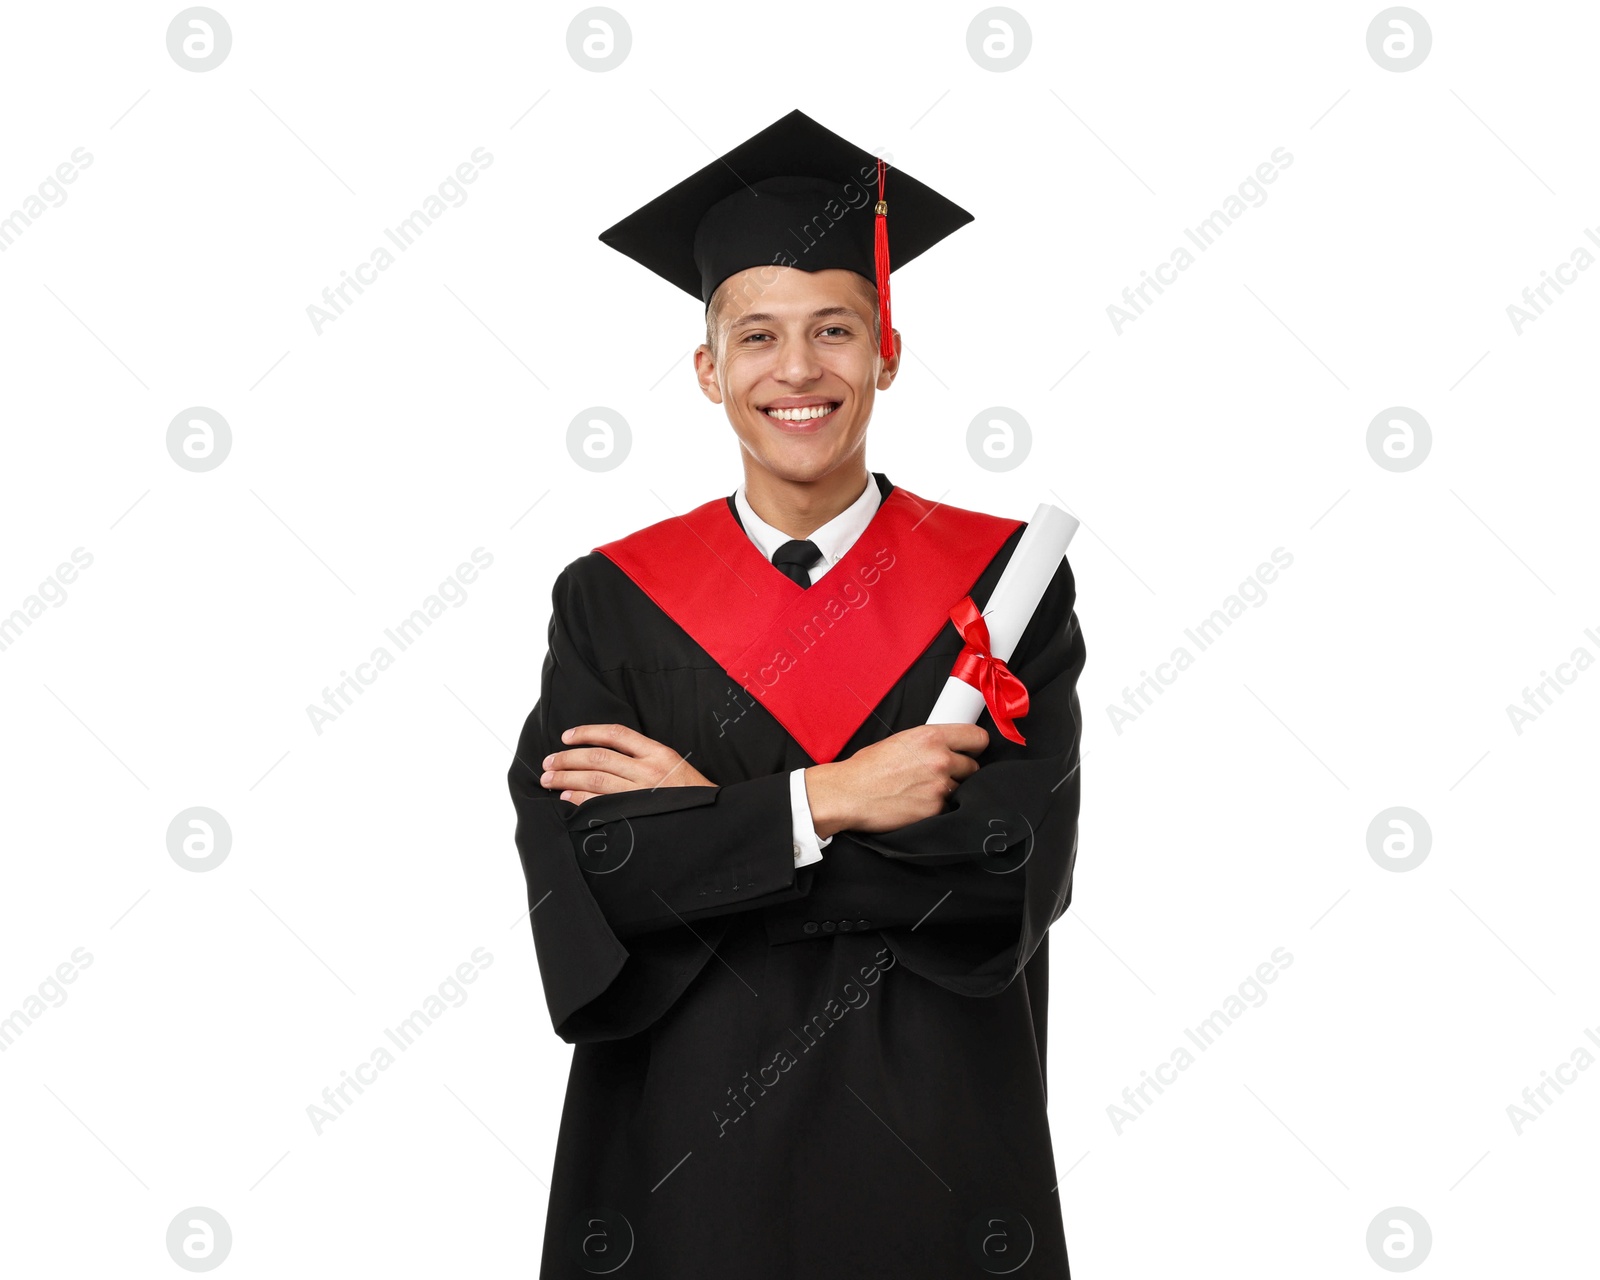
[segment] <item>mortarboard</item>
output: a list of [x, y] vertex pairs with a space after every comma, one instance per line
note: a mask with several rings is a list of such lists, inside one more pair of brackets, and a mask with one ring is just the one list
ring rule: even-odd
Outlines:
[[[855, 271], [876, 284], [879, 299], [882, 355], [893, 356], [889, 292], [887, 163], [794, 110], [601, 233], [599, 239], [708, 305], [715, 290], [726, 278], [746, 269], [769, 265], [791, 266], [810, 271], [839, 268]], [[972, 214], [904, 172], [895, 169], [893, 269], [904, 265], [974, 218]]]

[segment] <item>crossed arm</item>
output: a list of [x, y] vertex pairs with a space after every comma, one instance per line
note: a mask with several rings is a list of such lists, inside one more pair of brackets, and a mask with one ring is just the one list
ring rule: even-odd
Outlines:
[[[706, 778], [670, 746], [638, 733], [635, 708], [593, 667], [584, 601], [568, 574], [558, 579], [540, 699], [526, 722], [508, 775], [540, 969], [555, 1031], [570, 1042], [623, 1038], [646, 1028], [678, 999], [719, 942], [717, 917], [760, 909], [770, 940], [802, 940], [804, 923], [820, 916], [870, 920], [910, 970], [960, 995], [990, 996], [1006, 988], [1070, 900], [1079, 804], [1078, 747], [1083, 722], [1075, 688], [1085, 658], [1070, 569], [1063, 563], [1013, 668], [1029, 689], [1031, 713], [1025, 750], [970, 725], [919, 726], [893, 734], [843, 760], [808, 767], [805, 788], [818, 835], [841, 833], [820, 873], [796, 873], [783, 817], [793, 813], [791, 789], [781, 774], [731, 782]], [[636, 846], [677, 855], [635, 857], [613, 866]]]
[[[808, 767], [806, 785], [817, 835], [825, 838], [844, 830], [885, 832], [942, 812], [951, 793], [980, 767], [975, 758], [988, 746], [988, 732], [973, 724], [922, 725], [896, 733], [855, 753], [849, 759]], [[563, 731], [562, 742], [574, 745], [544, 757], [540, 785], [549, 789], [562, 788], [560, 798], [579, 805], [595, 796], [665, 786], [717, 786], [672, 748], [624, 725], [579, 725]]]

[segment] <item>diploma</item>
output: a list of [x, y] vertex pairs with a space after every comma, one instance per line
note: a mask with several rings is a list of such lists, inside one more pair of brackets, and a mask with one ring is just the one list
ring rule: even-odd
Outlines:
[[[990, 656], [1005, 663], [1011, 657], [1027, 625], [1036, 610], [1080, 522], [1060, 507], [1041, 503], [1023, 533], [982, 614], [982, 624], [987, 627]], [[969, 682], [951, 675], [928, 717], [927, 723], [975, 723], [986, 707], [984, 692]], [[958, 670], [968, 664], [957, 662]], [[1005, 731], [1000, 716], [995, 718]]]

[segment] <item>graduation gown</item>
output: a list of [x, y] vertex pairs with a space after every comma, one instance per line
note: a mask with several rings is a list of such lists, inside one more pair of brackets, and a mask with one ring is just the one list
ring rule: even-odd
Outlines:
[[[1070, 904], [1079, 805], [1080, 675], [1085, 659], [1070, 566], [1063, 560], [1009, 664], [1029, 692], [1023, 746], [1003, 738], [986, 711], [990, 745], [941, 813], [886, 833], [838, 832], [817, 864], [794, 867], [788, 774], [923, 723], [964, 644], [947, 612], [966, 593], [981, 610], [1022, 533], [1022, 523], [924, 501], [875, 474], [885, 502], [839, 564], [805, 590], [772, 567], [738, 527], [731, 500], [719, 500], [578, 558], [556, 578], [539, 701], [526, 721], [509, 775], [541, 981], [555, 1033], [575, 1046], [560, 1127], [540, 1273], [546, 1279], [616, 1272], [643, 1280], [847, 1277], [1067, 1277], [1067, 1259], [1046, 1110], [1047, 928]], [[663, 786], [570, 803], [538, 785], [543, 761], [569, 726], [621, 722], [682, 752], [716, 786]]]

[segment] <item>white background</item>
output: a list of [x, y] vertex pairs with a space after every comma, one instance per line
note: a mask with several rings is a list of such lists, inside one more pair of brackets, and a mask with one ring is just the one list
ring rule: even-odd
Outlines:
[[[0, 616], [20, 607], [78, 546], [94, 563], [0, 654], [5, 866], [0, 888], [0, 1015], [19, 1007], [80, 946], [93, 961], [0, 1055], [0, 1267], [13, 1276], [171, 1275], [166, 1226], [189, 1205], [221, 1212], [235, 1234], [226, 1274], [532, 1275], [571, 1048], [553, 1036], [538, 980], [504, 774], [538, 684], [553, 575], [597, 543], [732, 490], [740, 475], [731, 430], [692, 382], [700, 306], [596, 241], [598, 231], [795, 106], [951, 196], [977, 219], [895, 278], [894, 315], [911, 356], [872, 421], [869, 464], [920, 495], [1019, 517], [1059, 500], [1086, 522], [1071, 552], [1086, 643], [1084, 809], [1073, 907], [1051, 932], [1050, 1117], [1075, 1275], [1377, 1276], [1366, 1228], [1391, 1205], [1420, 1212], [1434, 1233], [1423, 1275], [1557, 1275], [1591, 1266], [1599, 1070], [1588, 1069], [1518, 1134], [1506, 1110], [1600, 1026], [1594, 943], [1594, 667], [1518, 734], [1505, 709], [1600, 630], [1593, 547], [1595, 269], [1517, 333], [1506, 310], [1600, 226], [1593, 5], [1422, 5], [1434, 44], [1416, 70], [1385, 70], [1365, 46], [1378, 3], [1024, 7], [1033, 49], [1014, 71], [985, 70], [966, 48], [977, 5], [627, 5], [632, 52], [611, 72], [585, 70], [566, 47], [576, 7], [218, 4], [234, 43], [215, 71], [183, 70], [164, 44], [176, 5], [11, 6], [0, 51], [0, 215], [18, 207], [79, 146], [93, 163], [0, 254]], [[445, 1017], [319, 1136], [306, 1111], [479, 946], [494, 959]], [[335, 722], [316, 733], [305, 711], [480, 546], [493, 566]], [[306, 311], [479, 146], [493, 165], [320, 336]], [[1119, 733], [1108, 710], [1279, 546], [1294, 557], [1266, 595]], [[1106, 312], [1280, 146], [1293, 165], [1120, 335]], [[1107, 1111], [1280, 946], [1293, 965], [1120, 1135]], [[615, 471], [586, 472], [567, 454], [567, 424], [594, 404], [625, 416], [634, 447]], [[195, 474], [168, 457], [167, 424], [190, 405], [216, 409], [233, 431], [225, 463]], [[232, 852], [203, 875], [167, 855], [167, 824], [197, 804], [226, 817]], [[998, 404], [1032, 424], [1032, 453], [1002, 474], [968, 455], [967, 424]], [[1402, 874], [1368, 856], [1368, 823], [1397, 804], [1426, 817], [1432, 853]], [[1368, 423], [1398, 404], [1431, 424], [1432, 452], [1403, 474], [1368, 456]]]

